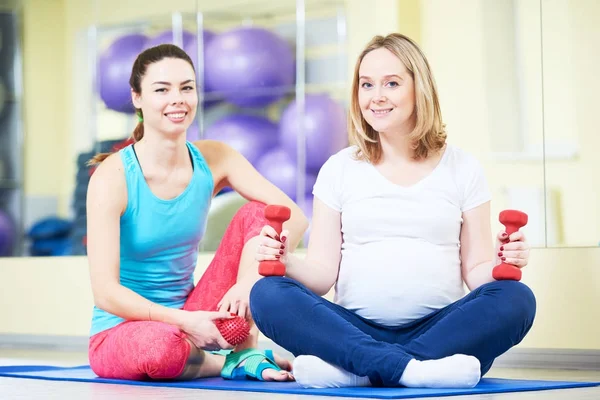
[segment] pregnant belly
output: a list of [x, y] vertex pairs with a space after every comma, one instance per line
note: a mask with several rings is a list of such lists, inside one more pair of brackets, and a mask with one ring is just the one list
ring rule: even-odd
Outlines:
[[464, 294], [460, 271], [460, 263], [458, 257], [458, 249], [440, 246], [416, 239], [396, 239], [392, 241], [366, 244], [359, 247], [349, 247], [343, 251], [339, 277], [336, 287], [336, 303], [368, 319], [387, 326], [399, 326], [427, 315], [456, 301]]

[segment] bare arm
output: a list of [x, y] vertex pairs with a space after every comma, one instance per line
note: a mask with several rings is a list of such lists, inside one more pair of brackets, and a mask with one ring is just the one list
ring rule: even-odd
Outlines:
[[[215, 192], [228, 184], [244, 198], [251, 201], [257, 201], [267, 204], [285, 205], [291, 209], [291, 218], [282, 225], [289, 233], [288, 246], [292, 249], [296, 248], [308, 226], [308, 220], [300, 208], [282, 191], [257, 172], [250, 162], [244, 158], [241, 154], [226, 144], [215, 141], [205, 140], [196, 143], [210, 165], [215, 181]], [[272, 167], [277, 169], [277, 164]]]
[[[341, 217], [340, 213], [332, 209], [315, 197], [313, 204], [313, 215], [311, 232], [306, 257], [300, 258], [290, 253], [286, 253], [280, 260], [286, 264], [286, 275], [300, 282], [315, 293], [321, 296], [326, 294], [334, 284], [337, 279], [341, 255], [340, 253], [342, 240], [341, 231]], [[275, 231], [269, 227], [265, 227], [261, 233], [264, 237], [260, 240], [262, 245], [255, 256], [258, 261], [269, 260], [274, 260], [279, 251], [280, 242], [274, 239]]]
[[127, 192], [123, 166], [117, 153], [107, 158], [96, 170], [90, 180], [87, 197], [88, 255], [91, 283], [95, 305], [99, 308], [127, 320], [150, 320], [166, 322], [181, 327], [181, 315], [183, 311], [172, 309], [153, 303], [129, 289], [120, 284], [119, 268], [120, 250], [120, 218], [125, 209], [127, 202]]
[[321, 296], [327, 294], [337, 280], [341, 256], [342, 235], [341, 230], [341, 214], [326, 205], [315, 196], [313, 203], [313, 213], [312, 224], [306, 258], [300, 259], [292, 254], [288, 255], [287, 268], [287, 276], [300, 282], [315, 293]]
[[492, 269], [496, 265], [490, 219], [491, 215], [490, 208], [490, 201], [463, 213], [463, 222], [460, 235], [461, 251], [460, 249], [462, 275], [463, 279], [471, 291], [486, 283], [494, 281], [492, 274]]

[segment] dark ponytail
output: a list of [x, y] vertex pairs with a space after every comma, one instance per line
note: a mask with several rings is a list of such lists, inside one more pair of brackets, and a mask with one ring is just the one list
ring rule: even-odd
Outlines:
[[[136, 93], [141, 94], [141, 82], [149, 65], [167, 58], [173, 58], [185, 60], [190, 64], [195, 71], [192, 60], [186, 52], [177, 46], [170, 44], [162, 44], [157, 46], [149, 48], [140, 53], [134, 62], [129, 82], [131, 89]], [[140, 141], [144, 135], [143, 115], [141, 109], [136, 109], [136, 114], [139, 121], [132, 134], [133, 143]], [[114, 152], [108, 152], [106, 153], [97, 153], [88, 163], [88, 165], [98, 165]]]

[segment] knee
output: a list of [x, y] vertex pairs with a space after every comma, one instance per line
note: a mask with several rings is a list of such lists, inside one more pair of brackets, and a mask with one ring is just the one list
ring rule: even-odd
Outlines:
[[91, 342], [89, 358], [91, 368], [99, 377], [113, 379], [140, 380], [149, 379], [170, 379], [177, 378], [183, 372], [190, 353], [190, 344], [181, 331], [173, 326], [158, 322], [142, 322], [134, 321], [123, 324], [118, 330], [98, 338], [103, 341], [94, 340]]
[[289, 289], [299, 285], [293, 280], [286, 277], [265, 277], [256, 282], [252, 288], [250, 294], [250, 310], [255, 321], [257, 321], [271, 313], [276, 309], [281, 309], [284, 305], [285, 299], [289, 297]]
[[189, 356], [191, 344], [186, 340], [183, 333], [176, 329], [163, 332], [163, 334], [153, 339], [148, 345], [146, 351], [142, 351], [139, 358], [139, 369], [145, 373], [150, 379], [173, 379], [179, 377], [183, 372]]
[[259, 312], [270, 307], [279, 301], [284, 297], [282, 293], [285, 289], [285, 287], [289, 278], [281, 277], [264, 277], [256, 282], [252, 288], [250, 294], [250, 304], [251, 312], [255, 310]]
[[259, 235], [261, 230], [268, 222], [264, 216], [264, 211], [266, 207], [266, 204], [256, 201], [250, 201], [242, 206], [236, 213], [231, 221], [231, 225], [241, 227], [243, 234], [245, 243], [252, 238]]
[[256, 217], [260, 217], [262, 219], [264, 216], [264, 211], [266, 207], [266, 204], [256, 201], [251, 201], [246, 203], [241, 207], [237, 211], [233, 218], [234, 220], [239, 219], [245, 220], [250, 219], [256, 219]]
[[492, 288], [500, 298], [501, 308], [516, 322], [524, 323], [530, 326], [532, 324], [536, 314], [537, 305], [535, 296], [532, 290], [526, 285], [519, 281], [513, 281], [508, 280], [502, 281], [494, 282]]

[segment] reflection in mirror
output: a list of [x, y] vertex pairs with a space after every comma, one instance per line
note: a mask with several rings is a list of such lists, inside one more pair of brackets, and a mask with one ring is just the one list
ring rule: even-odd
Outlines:
[[22, 239], [22, 230], [24, 187], [23, 176], [23, 155], [22, 146], [23, 128], [21, 116], [23, 107], [22, 102], [22, 80], [19, 72], [21, 67], [21, 39], [20, 28], [23, 18], [22, 9], [18, 1], [6, 0], [0, 2], [0, 257], [19, 255], [23, 246]]
[[[10, 231], [10, 240], [24, 237], [24, 245], [15, 255], [42, 256], [86, 255], [86, 200], [88, 184], [94, 169], [86, 164], [96, 152], [115, 151], [126, 144], [138, 122], [130, 100], [129, 76], [135, 56], [147, 47], [161, 43], [179, 44], [192, 58], [197, 70], [200, 101], [196, 119], [187, 131], [188, 141], [206, 138], [225, 141], [245, 156], [259, 172], [299, 203], [309, 216], [312, 210], [311, 191], [318, 170], [327, 157], [346, 145], [345, 114], [348, 63], [346, 43], [346, 4], [342, 1], [250, 1], [224, 0], [218, 3], [201, 0], [162, 2], [103, 0], [75, 1], [48, 1], [43, 8], [24, 7], [25, 21], [39, 21], [45, 12], [55, 16], [60, 23], [42, 27], [28, 24], [22, 28], [29, 39], [25, 53], [24, 81], [27, 87], [37, 87], [36, 98], [26, 99], [28, 136], [24, 139], [29, 156], [17, 158], [28, 172], [25, 181], [30, 190], [22, 199], [25, 211], [20, 218], [26, 234]], [[213, 199], [201, 250], [215, 250], [227, 224], [246, 200], [226, 187]], [[0, 154], [0, 185], [2, 200], [7, 185], [16, 185], [16, 175], [7, 182], [6, 177], [19, 171], [12, 168], [11, 155]], [[68, 38], [66, 46], [53, 47], [51, 58], [43, 43], [60, 41], [64, 37]], [[1, 204], [21, 204], [20, 197], [13, 197]], [[32, 68], [43, 60], [47, 69]], [[61, 75], [62, 81], [48, 78]]]
[[600, 146], [600, 136], [598, 132], [598, 94], [600, 90], [600, 79], [598, 75], [600, 32], [600, 2], [593, 0], [543, 0], [541, 4], [541, 19], [543, 70], [545, 170], [547, 193], [547, 205], [546, 218], [548, 226], [548, 246], [567, 247], [600, 246], [600, 179], [598, 174], [600, 163], [597, 153]]
[[504, 228], [498, 220], [500, 212], [505, 209], [518, 209], [528, 214], [529, 222], [523, 229], [531, 246], [541, 247], [546, 246], [544, 210], [544, 178], [543, 173], [541, 87], [540, 71], [541, 67], [539, 25], [539, 10], [534, 1], [521, 1], [503, 0], [493, 1], [473, 0], [466, 8], [462, 0], [452, 0], [443, 2], [419, 1], [421, 44], [431, 63], [440, 92], [442, 109], [447, 128], [449, 141], [470, 152], [483, 164], [492, 194], [492, 225], [495, 233]]
[[[80, 141], [81, 159], [90, 158], [92, 151], [104, 151], [123, 144], [137, 123], [129, 98], [128, 78], [131, 64], [136, 55], [145, 48], [168, 40], [183, 47], [192, 57], [198, 73], [200, 102], [196, 119], [187, 132], [187, 140], [210, 139], [225, 142], [240, 152], [260, 173], [294, 200], [309, 214], [312, 210], [311, 190], [318, 170], [328, 157], [346, 144], [345, 114], [343, 104], [343, 93], [347, 60], [345, 56], [344, 10], [340, 2], [307, 2], [306, 10], [299, 10], [297, 2], [290, 0], [275, 2], [237, 2], [235, 6], [204, 1], [193, 2], [189, 10], [162, 5], [155, 10], [129, 16], [121, 10], [118, 17], [113, 16], [111, 0], [97, 1], [98, 22], [93, 33], [98, 52], [95, 73], [100, 88], [91, 98], [95, 115], [89, 122], [94, 135]], [[213, 198], [201, 249], [214, 252], [233, 214], [247, 201], [227, 186]], [[84, 177], [79, 192], [82, 196], [89, 178]], [[80, 215], [83, 227], [86, 209], [82, 205]], [[85, 253], [85, 248], [80, 246], [77, 253]], [[299, 146], [299, 137], [305, 141], [304, 146]]]
[[557, 240], [557, 221], [547, 221], [545, 217], [547, 208], [555, 209], [556, 204], [545, 197], [542, 83], [542, 68], [539, 0], [503, 0], [495, 2], [482, 2], [485, 45], [484, 53], [486, 62], [485, 73], [487, 85], [486, 100], [488, 106], [487, 123], [494, 165], [492, 173], [497, 193], [497, 206], [524, 211], [528, 214], [528, 224], [524, 229], [531, 246], [542, 247]]
[[[209, 81], [199, 88], [201, 101], [196, 120], [188, 131], [188, 139], [213, 138], [226, 141], [245, 155], [265, 176], [296, 200], [310, 216], [312, 183], [325, 157], [345, 145], [342, 119], [320, 120], [318, 109], [346, 109], [348, 72], [354, 60], [347, 48], [361, 48], [372, 35], [365, 32], [360, 41], [350, 42], [347, 36], [361, 36], [346, 27], [346, 18], [362, 22], [351, 2], [307, 0], [305, 14], [297, 14], [297, 1], [224, 1], [187, 0], [174, 3], [106, 0], [42, 2], [35, 7], [15, 0], [1, 10], [2, 41], [0, 66], [0, 255], [85, 255], [85, 196], [91, 170], [84, 163], [97, 151], [114, 149], [128, 139], [138, 121], [129, 104], [128, 80], [133, 56], [147, 45], [165, 40], [182, 45]], [[600, 241], [600, 224], [598, 167], [593, 153], [600, 143], [595, 131], [595, 95], [600, 88], [595, 72], [600, 29], [593, 22], [600, 16], [599, 3], [593, 0], [570, 1], [566, 0], [469, 0], [469, 8], [461, 1], [400, 0], [400, 14], [412, 17], [397, 30], [415, 38], [427, 54], [437, 79], [450, 141], [475, 155], [483, 163], [493, 195], [492, 222], [496, 230], [502, 229], [497, 214], [507, 208], [521, 209], [530, 216], [525, 231], [532, 246], [597, 246]], [[202, 250], [214, 250], [234, 212], [246, 201], [227, 188], [213, 200]], [[277, 77], [238, 70], [235, 81], [210, 72], [224, 69], [222, 61], [233, 60], [261, 63], [268, 59], [279, 60]], [[250, 36], [234, 34], [249, 29], [263, 29], [272, 43], [286, 43], [283, 47], [255, 44], [243, 45]], [[232, 33], [239, 50], [214, 45], [210, 53], [209, 42]], [[22, 39], [9, 11], [19, 7], [24, 17], [21, 31], [28, 39], [20, 52]], [[42, 26], [25, 22], [41, 20], [51, 14], [56, 24]], [[21, 97], [21, 86], [35, 88], [35, 96]], [[278, 169], [264, 167], [276, 161]], [[64, 43], [50, 48], [47, 43]]]

